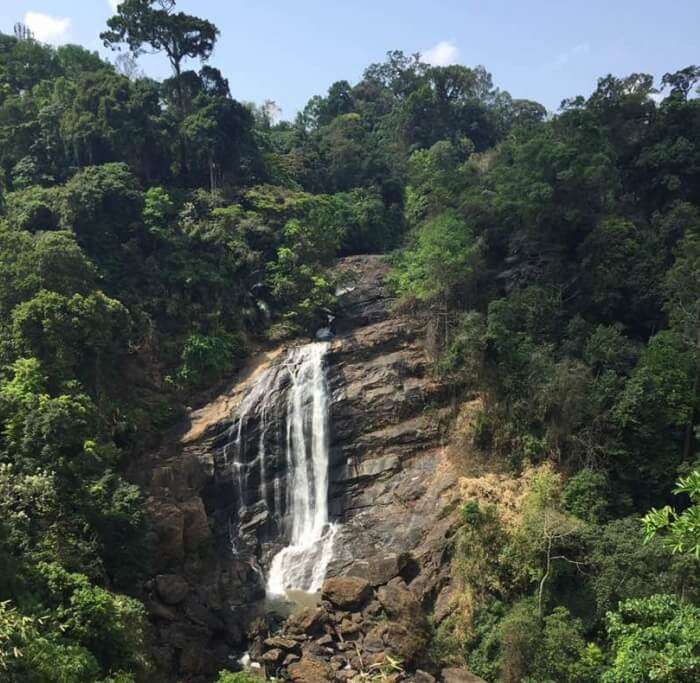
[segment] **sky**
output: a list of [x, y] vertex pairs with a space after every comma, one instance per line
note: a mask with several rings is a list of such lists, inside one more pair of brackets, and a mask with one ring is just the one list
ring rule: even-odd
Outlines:
[[[213, 21], [222, 33], [209, 63], [223, 70], [235, 99], [259, 103], [272, 98], [282, 110], [282, 118], [292, 118], [311, 96], [324, 93], [332, 82], [343, 79], [356, 83], [367, 65], [382, 60], [387, 50], [400, 49], [408, 53], [421, 52], [425, 61], [439, 65], [461, 63], [470, 66], [482, 64], [493, 74], [495, 84], [515, 97], [537, 100], [554, 112], [564, 98], [592, 92], [599, 76], [647, 72], [659, 78], [665, 73], [700, 62], [700, 0], [528, 0], [422, 0], [245, 0], [178, 0], [177, 8]], [[116, 54], [102, 47], [98, 36], [119, 0], [0, 0], [0, 32], [12, 33], [15, 22], [22, 21], [32, 29], [37, 39], [54, 44], [77, 43], [113, 59]], [[160, 78], [167, 76], [170, 70], [165, 56], [140, 57], [139, 64], [148, 75]]]

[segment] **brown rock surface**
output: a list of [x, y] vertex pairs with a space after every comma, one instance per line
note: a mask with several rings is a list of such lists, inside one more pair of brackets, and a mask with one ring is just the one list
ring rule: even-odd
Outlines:
[[379, 555], [366, 560], [359, 559], [353, 562], [347, 570], [347, 576], [358, 576], [366, 579], [374, 587], [380, 586], [387, 583], [392, 579], [399, 576], [408, 563], [410, 558], [408, 553], [387, 553], [389, 554]]
[[333, 680], [333, 671], [330, 665], [319, 659], [311, 657], [303, 657], [301, 660], [292, 664], [288, 668], [288, 672], [291, 679], [297, 683], [323, 683]]
[[[349, 660], [386, 612], [390, 621], [378, 634], [379, 652], [403, 652], [417, 662], [416, 645], [424, 636], [423, 606], [432, 606], [439, 595], [447, 596], [450, 576], [446, 552], [456, 528], [456, 479], [443, 450], [444, 428], [450, 413], [447, 389], [433, 377], [423, 321], [414, 315], [394, 311], [382, 282], [388, 267], [380, 256], [355, 256], [342, 259], [337, 269], [344, 279], [336, 332], [326, 357], [330, 402], [330, 442], [329, 505], [331, 517], [340, 524], [327, 576], [353, 582], [355, 593], [324, 592], [324, 600], [343, 607], [330, 614], [321, 607], [308, 609], [288, 620], [284, 638], [320, 637], [331, 629], [334, 643], [327, 661], [305, 655], [298, 662], [284, 662], [293, 650], [264, 644], [269, 631], [256, 635], [262, 654], [276, 648], [286, 653], [280, 665], [295, 680], [331, 680], [346, 669], [333, 673], [329, 658], [337, 656], [345, 636], [355, 639], [346, 656], [355, 671], [360, 664]], [[230, 533], [235, 495], [224, 447], [230, 438], [231, 415], [256, 380], [286, 356], [284, 347], [259, 354], [227, 389], [195, 411], [178, 436], [140, 465], [133, 478], [146, 488], [153, 531], [153, 553], [158, 574], [180, 576], [191, 589], [183, 597], [174, 591], [169, 599], [174, 608], [152, 609], [159, 660], [179, 663], [168, 673], [173, 679], [187, 670], [186, 680], [202, 680], [211, 665], [204, 661], [207, 653], [218, 653], [222, 644], [229, 648], [227, 657], [237, 657], [251, 622], [258, 616], [265, 571], [280, 542], [280, 523], [255, 496], [261, 485], [257, 469], [247, 484], [250, 499], [239, 521], [240, 546], [232, 554]], [[284, 453], [272, 452], [266, 467], [269, 491], [284, 466]], [[278, 415], [269, 416], [269, 433], [284, 432]], [[256, 444], [260, 435], [253, 427], [248, 438]], [[165, 602], [155, 579], [152, 590]], [[363, 610], [356, 619], [346, 612]]]
[[359, 577], [349, 576], [328, 578], [324, 583], [322, 589], [322, 597], [330, 602], [336, 607], [342, 609], [355, 609], [363, 607], [369, 598], [371, 593], [371, 587], [367, 580]]

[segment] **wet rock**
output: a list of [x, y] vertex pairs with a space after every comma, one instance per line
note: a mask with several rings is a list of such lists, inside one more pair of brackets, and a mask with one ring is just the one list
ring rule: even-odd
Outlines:
[[156, 576], [155, 583], [157, 592], [162, 601], [168, 605], [175, 605], [183, 601], [189, 590], [188, 582], [182, 577], [174, 574], [161, 574]]
[[[383, 652], [412, 651], [411, 639], [422, 639], [424, 619], [415, 606], [434, 604], [450, 579], [440, 568], [444, 565], [450, 519], [441, 520], [455, 476], [448, 471], [441, 422], [449, 413], [449, 392], [432, 373], [424, 319], [407, 310], [395, 311], [383, 281], [389, 266], [380, 256], [355, 256], [342, 259], [337, 269], [342, 275], [339, 315], [326, 358], [330, 399], [330, 461], [328, 502], [331, 516], [341, 522], [327, 576], [365, 580], [372, 589], [382, 588], [383, 601], [370, 594], [342, 607], [325, 595], [326, 607], [311, 608], [289, 619], [279, 637], [299, 643], [295, 651], [269, 641], [271, 622], [251, 637], [244, 634], [258, 613], [256, 602], [264, 598], [264, 580], [256, 567], [267, 568], [271, 549], [280, 543], [277, 514], [258, 495], [264, 485], [280, 484], [280, 499], [287, 499], [284, 451], [273, 444], [275, 434], [284, 434], [284, 401], [271, 401], [267, 432], [265, 472], [249, 463], [245, 480], [245, 511], [238, 520], [230, 465], [223, 454], [230, 437], [231, 416], [258, 373], [284, 358], [285, 348], [265, 353], [230, 387], [192, 415], [181, 442], [167, 443], [134, 473], [146, 492], [153, 531], [155, 574], [186, 576], [193, 588], [170, 607], [159, 592], [154, 578], [148, 594], [159, 604], [150, 611], [156, 625], [158, 660], [166, 670], [164, 680], [207, 681], [215, 642], [228, 646], [228, 663], [243, 643], [259, 655], [276, 648], [286, 654], [274, 672], [289, 679], [291, 666], [307, 680], [347, 680], [368, 666], [355, 657], [350, 670], [328, 671], [314, 661], [334, 657], [341, 651], [350, 659], [382, 618], [390, 617], [375, 637], [378, 658]], [[331, 649], [332, 655], [298, 657], [332, 628], [333, 643], [322, 642], [314, 647]], [[256, 446], [261, 438], [260, 415], [253, 414], [246, 428], [251, 443]], [[238, 525], [237, 557], [231, 557], [230, 524]], [[440, 599], [438, 612], [442, 615], [449, 600]], [[392, 584], [400, 576], [404, 580], [398, 588]], [[405, 562], [404, 550], [412, 552]]]
[[457, 668], [447, 668], [442, 670], [441, 677], [444, 683], [486, 683], [483, 679], [465, 669]]
[[368, 581], [359, 577], [347, 576], [343, 577], [333, 577], [325, 580], [322, 589], [322, 597], [340, 609], [348, 609], [361, 608], [368, 600], [371, 595], [371, 588]]
[[325, 683], [333, 680], [334, 673], [329, 664], [319, 659], [305, 656], [301, 660], [290, 665], [287, 670], [291, 680], [297, 683]]
[[310, 641], [303, 649], [303, 655], [311, 655], [322, 659], [326, 659], [330, 657], [334, 653], [334, 649], [330, 647], [326, 646], [319, 645], [316, 641]]

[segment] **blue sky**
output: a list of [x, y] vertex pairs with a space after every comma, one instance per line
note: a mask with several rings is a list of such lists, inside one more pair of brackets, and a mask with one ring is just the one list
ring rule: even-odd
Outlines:
[[[495, 83], [516, 97], [530, 97], [555, 110], [563, 98], [591, 92], [598, 76], [610, 73], [623, 75], [640, 70], [657, 76], [700, 61], [700, 0], [577, 0], [509, 0], [423, 0], [296, 0], [179, 0], [177, 8], [212, 20], [222, 33], [210, 63], [224, 71], [236, 99], [259, 102], [273, 98], [282, 109], [284, 118], [291, 117], [314, 94], [322, 94], [335, 79], [358, 80], [366, 64], [382, 60], [386, 50], [420, 51], [435, 63], [483, 64], [493, 74]], [[29, 22], [38, 38], [54, 43], [75, 42], [103, 52], [98, 36], [116, 0], [0, 0], [0, 31], [11, 32], [16, 20]], [[141, 67], [149, 74], [160, 78], [169, 72], [165, 57], [151, 56], [140, 59]]]

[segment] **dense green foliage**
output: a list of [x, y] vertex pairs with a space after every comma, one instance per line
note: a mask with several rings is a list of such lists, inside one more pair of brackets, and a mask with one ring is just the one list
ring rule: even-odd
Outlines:
[[[473, 443], [517, 470], [553, 464], [566, 478], [554, 483], [540, 473], [515, 526], [502, 525], [496, 512], [474, 508], [460, 534], [457, 557], [464, 588], [457, 612], [438, 632], [436, 648], [442, 658], [462, 660], [490, 681], [691, 681], [700, 675], [697, 625], [698, 569], [698, 412], [700, 408], [700, 165], [700, 100], [689, 96], [700, 77], [700, 69], [693, 67], [663, 78], [664, 97], [655, 102], [651, 76], [604, 77], [591, 97], [565, 101], [559, 114], [547, 120], [530, 119], [512, 128], [503, 142], [483, 153], [447, 137], [409, 155], [405, 212], [410, 231], [407, 246], [396, 255], [392, 282], [399, 296], [417, 302], [431, 317], [441, 346], [440, 369], [467, 397], [478, 391], [484, 406], [474, 425]], [[675, 510], [668, 506], [672, 492], [682, 494]], [[646, 544], [639, 517], [653, 506], [644, 519]], [[546, 501], [532, 505], [547, 490]]]
[[[505, 525], [494, 509], [467, 504], [455, 552], [462, 607], [436, 633], [435, 657], [467, 664], [490, 681], [691, 681], [698, 676], [698, 598], [697, 435], [700, 383], [700, 100], [691, 97], [700, 71], [692, 67], [663, 77], [663, 97], [654, 99], [652, 77], [603, 78], [592, 96], [565, 101], [557, 116], [497, 89], [484, 67], [433, 67], [397, 51], [367, 68], [358, 84], [338, 81], [310, 101], [294, 122], [273, 122], [268, 109], [237, 102], [218, 68], [184, 69], [186, 57], [208, 61], [219, 35], [213, 23], [177, 11], [173, 1], [126, 0], [101, 36], [107, 46], [164, 52], [174, 76], [160, 83], [139, 75], [127, 58], [116, 67], [76, 45], [51, 48], [29, 37], [0, 37], [0, 678], [21, 681], [148, 681], [147, 626], [137, 587], [148, 570], [148, 529], [140, 491], [123, 475], [129, 463], [177, 418], [185, 401], [239, 367], [248, 349], [268, 339], [311, 334], [333, 309], [335, 283], [326, 268], [338, 254], [396, 251], [391, 281], [399, 296], [430, 316], [439, 344], [439, 365], [458, 395], [483, 397], [474, 443], [519, 472], [536, 466], [516, 524]], [[675, 510], [665, 507], [680, 476]], [[638, 517], [654, 506], [646, 518], [647, 544]]]

